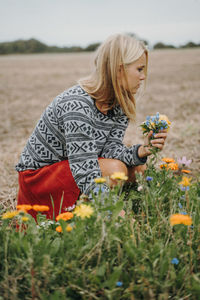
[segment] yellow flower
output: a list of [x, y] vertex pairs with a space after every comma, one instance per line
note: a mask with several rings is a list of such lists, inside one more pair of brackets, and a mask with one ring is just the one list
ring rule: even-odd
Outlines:
[[2, 215], [2, 219], [11, 219], [20, 213], [18, 212], [20, 211], [14, 210], [16, 211], [9, 211], [5, 213]]
[[171, 124], [171, 123], [166, 115], [164, 115], [160, 114], [159, 119], [159, 121], [163, 120], [167, 122], [168, 126], [172, 125]]
[[67, 233], [68, 232], [71, 232], [73, 228], [71, 228], [73, 227], [68, 224], [66, 228]]
[[33, 210], [41, 212], [48, 211], [49, 210], [49, 206], [43, 205], [34, 205], [32, 206]]
[[161, 159], [163, 160], [161, 161], [163, 161], [167, 163], [175, 163], [175, 160], [173, 158], [169, 158], [165, 157]]
[[167, 165], [167, 169], [176, 170], [174, 171], [178, 170], [178, 164], [176, 163], [170, 163]]
[[178, 183], [184, 186], [188, 186], [192, 184], [190, 182], [191, 180], [192, 179], [185, 176], [183, 176], [182, 179], [182, 181]]
[[170, 216], [170, 222], [171, 226], [173, 226], [179, 224], [183, 224], [189, 226], [192, 224], [192, 220], [190, 216], [189, 215], [177, 214], [172, 214], [174, 215]]
[[95, 183], [98, 183], [96, 184], [101, 183], [105, 183], [106, 181], [106, 179], [102, 177], [98, 178], [96, 178], [94, 179]]
[[23, 217], [20, 219], [24, 222], [26, 222], [30, 219], [29, 218], [24, 216], [25, 217]]
[[124, 174], [126, 173], [120, 172], [114, 172], [110, 177], [111, 179], [118, 180], [126, 180], [129, 178]]
[[32, 209], [32, 205], [24, 204], [20, 205], [17, 205], [17, 209], [21, 211], [24, 211], [25, 212]]
[[56, 217], [56, 221], [60, 220], [61, 219], [65, 221], [70, 220], [72, 217], [73, 219], [73, 213], [71, 212], [66, 212], [64, 213], [63, 213], [59, 215]]
[[94, 212], [93, 208], [89, 205], [82, 204], [78, 206], [77, 205], [74, 211], [74, 215], [75, 214], [82, 219], [87, 218], [85, 217], [89, 218], [90, 218], [90, 217], [93, 213]]

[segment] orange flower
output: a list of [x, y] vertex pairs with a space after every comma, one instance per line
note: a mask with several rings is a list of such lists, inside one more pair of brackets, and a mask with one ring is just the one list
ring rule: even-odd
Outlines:
[[17, 210], [24, 211], [25, 212], [32, 209], [32, 205], [24, 204], [20, 205], [17, 205]]
[[176, 163], [169, 163], [167, 167], [167, 169], [176, 170], [174, 171], [178, 170], [178, 164]]
[[60, 233], [61, 231], [62, 233], [62, 228], [63, 227], [60, 226], [56, 227], [56, 231]]
[[34, 205], [32, 206], [33, 210], [41, 212], [48, 211], [49, 210], [49, 206], [43, 205]]
[[182, 181], [178, 183], [186, 187], [187, 186], [191, 185], [190, 180], [191, 182], [191, 178], [189, 178], [185, 176], [183, 176], [182, 179]]
[[168, 166], [168, 164], [164, 164], [160, 165], [160, 167], [161, 169], [169, 167]]
[[177, 214], [172, 214], [174, 215], [170, 216], [170, 222], [171, 226], [173, 226], [179, 224], [183, 224], [189, 226], [192, 224], [192, 220], [190, 216], [189, 215]]
[[60, 220], [61, 219], [65, 221], [70, 220], [72, 217], [73, 219], [73, 213], [69, 212], [64, 212], [66, 213], [63, 213], [59, 215], [56, 217], [56, 221]]
[[183, 173], [184, 173], [188, 174], [192, 172], [190, 170], [186, 170], [184, 169], [180, 171]]
[[167, 163], [175, 163], [175, 160], [173, 158], [169, 158], [165, 157], [161, 159], [163, 160], [161, 161], [163, 161]]

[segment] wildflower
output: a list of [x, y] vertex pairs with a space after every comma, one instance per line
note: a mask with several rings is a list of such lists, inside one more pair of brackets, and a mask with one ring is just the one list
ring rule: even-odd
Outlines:
[[30, 219], [29, 218], [24, 216], [25, 217], [23, 217], [20, 219], [24, 222], [26, 222]]
[[114, 172], [110, 177], [110, 178], [116, 180], [114, 179], [119, 180], [126, 180], [129, 178], [124, 174], [126, 173], [120, 172]]
[[61, 231], [62, 233], [62, 228], [63, 227], [60, 226], [56, 227], [56, 231], [60, 233]]
[[2, 219], [11, 219], [15, 217], [15, 216], [19, 214], [19, 211], [15, 210], [16, 211], [9, 211], [5, 213], [2, 215]]
[[183, 208], [182, 204], [180, 203], [178, 203], [179, 208]]
[[74, 215], [75, 214], [82, 219], [89, 218], [90, 218], [94, 211], [92, 207], [89, 205], [82, 204], [78, 206], [77, 205], [74, 211]]
[[183, 156], [183, 157], [178, 159], [178, 163], [183, 165], [184, 166], [189, 166], [191, 164], [192, 160], [187, 160], [185, 156]]
[[192, 223], [192, 220], [190, 216], [189, 215], [177, 214], [172, 214], [174, 215], [170, 216], [170, 222], [171, 226], [173, 226], [179, 224], [183, 224], [188, 226], [189, 224], [189, 227]]
[[20, 205], [18, 205], [16, 206], [18, 210], [26, 212], [27, 211], [32, 209], [32, 205], [24, 204]]
[[173, 163], [176, 161], [172, 158], [165, 157], [161, 159], [163, 160], [161, 161], [163, 161], [167, 163]]
[[170, 169], [175, 171], [178, 170], [178, 164], [176, 163], [170, 163], [167, 165], [167, 169]]
[[33, 205], [32, 208], [33, 210], [41, 212], [48, 211], [49, 210], [49, 206], [43, 205]]
[[179, 260], [177, 258], [173, 258], [171, 261], [172, 264], [178, 265], [179, 264]]
[[137, 190], [140, 191], [144, 188], [143, 187], [141, 184], [140, 186], [138, 186]]
[[146, 179], [146, 181], [152, 181], [153, 179], [153, 177], [149, 176], [147, 176]]
[[188, 174], [192, 172], [189, 170], [182, 169], [181, 172], [184, 173]]
[[159, 168], [164, 169], [164, 168], [167, 169], [168, 165], [169, 164], [163, 164], [159, 166], [161, 167]]
[[72, 217], [73, 219], [73, 213], [71, 212], [67, 212], [63, 213], [59, 215], [56, 217], [56, 221], [62, 220], [66, 221], [71, 219]]
[[182, 191], [188, 191], [189, 190], [189, 186], [185, 187], [181, 185], [180, 188]]
[[181, 185], [185, 187], [191, 185], [190, 180], [191, 182], [191, 178], [189, 178], [185, 176], [183, 176], [182, 179], [182, 181], [178, 183]]
[[68, 232], [71, 232], [73, 228], [71, 228], [73, 227], [68, 224], [66, 228], [67, 233]]
[[159, 121], [166, 121], [166, 122], [168, 125], [169, 127], [171, 124], [171, 123], [166, 115], [160, 115]]
[[123, 210], [121, 210], [118, 216], [122, 217], [123, 219], [125, 216], [125, 211]]
[[120, 287], [124, 284], [120, 281], [118, 281], [117, 283], [116, 281], [116, 286], [119, 287]]
[[180, 214], [184, 215], [188, 215], [187, 214], [186, 212], [180, 212]]
[[99, 184], [98, 183], [100, 184], [103, 183], [107, 182], [106, 181], [106, 179], [102, 177], [98, 178], [96, 178], [94, 179], [95, 183]]

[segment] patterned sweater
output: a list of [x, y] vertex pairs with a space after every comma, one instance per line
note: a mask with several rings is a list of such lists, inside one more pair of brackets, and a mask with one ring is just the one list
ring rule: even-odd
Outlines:
[[105, 115], [98, 110], [93, 99], [78, 85], [76, 85], [57, 96], [49, 106], [45, 110], [37, 124], [22, 153], [19, 162], [16, 166], [16, 170], [20, 172], [29, 169], [36, 169], [67, 159], [69, 163], [72, 174], [81, 192], [88, 195], [95, 187], [94, 178], [101, 177], [101, 173], [98, 161], [98, 157], [111, 158], [119, 159], [128, 166], [140, 165], [146, 163], [146, 158], [140, 159], [137, 152], [140, 145], [135, 145], [128, 148], [122, 143], [125, 131], [128, 125], [128, 119], [119, 106], [111, 110]]

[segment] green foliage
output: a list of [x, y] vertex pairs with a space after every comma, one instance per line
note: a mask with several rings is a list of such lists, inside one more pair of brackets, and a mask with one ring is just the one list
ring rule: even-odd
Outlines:
[[[46, 220], [44, 215], [38, 215], [38, 223], [30, 216], [27, 222], [21, 221], [25, 213], [21, 213], [13, 219], [3, 219], [0, 231], [0, 299], [40, 299], [44, 300], [71, 299], [198, 299], [200, 291], [200, 227], [199, 223], [200, 215], [200, 187], [198, 181], [194, 177], [189, 191], [181, 191], [179, 183], [181, 179], [180, 175], [165, 169], [157, 170], [151, 162], [144, 176], [137, 174], [137, 185], [125, 185], [122, 193], [120, 185], [116, 187], [109, 194], [99, 193], [90, 204], [84, 203], [93, 207], [94, 212], [90, 217], [82, 219], [75, 215], [71, 220], [55, 222], [50, 220]], [[184, 211], [192, 217], [192, 226], [179, 225], [171, 226], [169, 220], [170, 215]], [[58, 233], [55, 229], [58, 225], [62, 226], [64, 232]], [[65, 231], [66, 223], [74, 228], [69, 232]], [[174, 257], [180, 261], [176, 265], [171, 262]], [[126, 214], [121, 214], [122, 208]], [[16, 218], [18, 227], [14, 222]], [[182, 209], [179, 208], [181, 202]]]
[[[4, 42], [0, 43], [0, 55], [3, 54], [15, 54], [44, 53], [63, 53], [76, 52], [91, 51], [95, 51], [101, 43], [94, 43], [90, 44], [84, 48], [79, 46], [64, 47], [52, 46], [48, 46], [45, 44], [37, 40], [32, 38], [33, 39], [25, 40], [18, 40], [10, 42]], [[154, 49], [179, 48], [190, 48], [199, 47], [200, 45], [200, 44], [196, 44], [193, 42], [189, 42], [184, 45], [179, 46], [181, 47], [176, 47], [172, 45], [168, 45], [161, 42], [157, 42], [153, 47]], [[133, 37], [137, 37], [138, 36], [133, 33], [128, 33], [129, 35]], [[149, 44], [148, 41], [144, 40], [142, 41], [147, 45]]]

